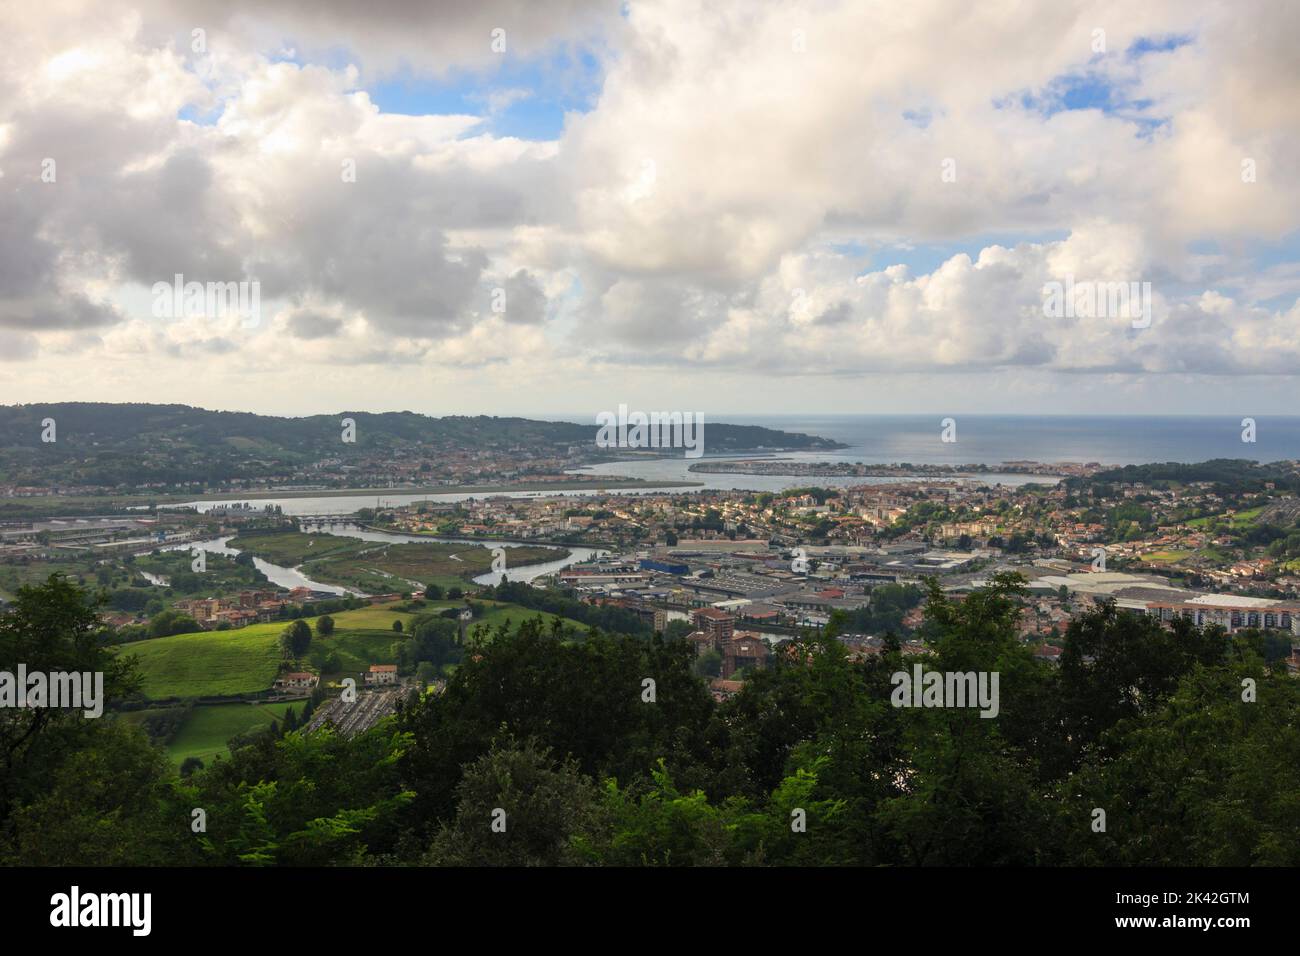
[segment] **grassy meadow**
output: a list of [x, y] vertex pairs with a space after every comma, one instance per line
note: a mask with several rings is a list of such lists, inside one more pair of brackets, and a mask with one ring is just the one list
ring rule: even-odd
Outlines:
[[[143, 679], [143, 693], [152, 699], [237, 695], [269, 689], [282, 666], [279, 638], [288, 622], [278, 621], [224, 631], [208, 631], [160, 638], [123, 645], [118, 653], [136, 656]], [[411, 614], [373, 607], [332, 614], [337, 630], [328, 638], [313, 638], [313, 647], [334, 644], [353, 650], [361, 645], [348, 643], [366, 634], [383, 636], [385, 650], [398, 635], [392, 631], [393, 620], [403, 620], [404, 627], [413, 618]], [[305, 618], [314, 631], [317, 618]]]

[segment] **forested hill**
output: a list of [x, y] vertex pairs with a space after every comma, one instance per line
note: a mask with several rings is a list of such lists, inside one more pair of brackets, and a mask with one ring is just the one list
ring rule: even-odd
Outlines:
[[[572, 446], [595, 458], [597, 425], [589, 425], [492, 416], [433, 417], [409, 412], [374, 413], [347, 411], [296, 418], [208, 410], [179, 405], [85, 403], [51, 403], [0, 407], [0, 481], [40, 483], [72, 480], [96, 484], [144, 478], [160, 482], [255, 477], [326, 458], [347, 459], [410, 451], [441, 453], [520, 450], [531, 456], [566, 455]], [[705, 422], [705, 449], [711, 454], [758, 449], [825, 450], [843, 446], [823, 438], [757, 427]], [[343, 419], [355, 421], [355, 443], [341, 442]], [[46, 419], [53, 419], [55, 442], [42, 441]]]
[[1198, 463], [1184, 463], [1172, 462], [1131, 465], [1100, 471], [1090, 476], [1069, 478], [1065, 483], [1070, 490], [1119, 484], [1142, 484], [1150, 488], [1166, 488], [1195, 483], [1210, 483], [1217, 486], [1238, 491], [1262, 491], [1271, 483], [1276, 487], [1300, 491], [1300, 473], [1294, 460], [1266, 463], [1245, 459], [1215, 459]]

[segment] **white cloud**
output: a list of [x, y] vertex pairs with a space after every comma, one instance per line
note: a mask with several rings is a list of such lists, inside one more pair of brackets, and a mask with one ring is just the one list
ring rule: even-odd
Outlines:
[[[278, 388], [246, 377], [286, 359], [305, 364], [371, 363], [448, 371], [475, 367], [504, 394], [524, 366], [562, 382], [572, 396], [611, 368], [769, 380], [772, 376], [881, 374], [1103, 376], [1294, 375], [1299, 350], [1297, 262], [1255, 262], [1250, 242], [1282, 242], [1300, 228], [1300, 185], [1290, 169], [1300, 144], [1299, 12], [1281, 4], [1152, 3], [954, 4], [928, 0], [887, 7], [849, 2], [699, 5], [657, 0], [618, 6], [574, 1], [546, 9], [520, 1], [367, 7], [325, 3], [86, 4], [57, 0], [44, 11], [0, 11], [0, 342], [16, 389], [49, 382], [31, 357], [75, 366], [149, 356], [178, 370], [201, 367], [275, 399]], [[590, 112], [570, 115], [558, 140], [538, 143], [492, 133], [485, 117], [530, 99], [516, 76], [494, 88], [489, 32], [504, 26], [513, 57], [541, 56], [565, 43], [593, 42], [600, 52], [601, 88]], [[179, 274], [201, 281], [259, 280], [268, 321], [255, 331], [150, 321], [132, 290]], [[434, 77], [481, 70], [484, 116], [383, 114], [369, 92], [376, 77], [393, 71]], [[1042, 286], [1068, 275], [1079, 281], [1150, 281], [1154, 294], [1152, 328], [1134, 330], [1126, 319], [1045, 319]], [[1072, 74], [1123, 96], [1123, 109], [1057, 109]], [[1137, 37], [1190, 37], [1175, 48], [1125, 54]], [[937, 244], [949, 253], [920, 269], [916, 250]], [[1092, 29], [1105, 27], [1109, 54], [1093, 56]], [[41, 161], [58, 159], [58, 182], [41, 182]], [[189, 48], [194, 27], [207, 29], [205, 53]], [[507, 290], [506, 314], [491, 310], [493, 289]], [[1242, 182], [1242, 160], [1255, 163], [1256, 182]]]

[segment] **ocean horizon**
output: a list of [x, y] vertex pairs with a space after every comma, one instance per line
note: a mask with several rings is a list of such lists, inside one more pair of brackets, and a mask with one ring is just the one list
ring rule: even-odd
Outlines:
[[[858, 461], [870, 464], [997, 464], [1019, 461], [1087, 463], [1118, 465], [1170, 462], [1190, 463], [1219, 458], [1244, 459], [1265, 462], [1300, 459], [1300, 416], [1104, 415], [953, 414], [949, 415], [769, 414], [706, 415], [704, 446], [708, 457], [707, 422], [753, 425], [819, 436], [842, 443], [848, 447], [830, 452], [790, 453], [799, 460]], [[954, 419], [956, 441], [942, 442], [943, 420]], [[1243, 441], [1243, 419], [1250, 417], [1254, 423], [1254, 442]], [[558, 416], [551, 419], [586, 423], [592, 416]]]

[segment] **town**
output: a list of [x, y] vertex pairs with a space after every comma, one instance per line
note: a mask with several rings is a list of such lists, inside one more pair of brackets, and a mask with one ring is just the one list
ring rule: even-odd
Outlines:
[[[925, 652], [924, 602], [930, 582], [958, 602], [1000, 574], [1015, 573], [1026, 583], [1018, 635], [1042, 660], [1056, 660], [1068, 624], [1104, 602], [1157, 619], [1269, 632], [1294, 671], [1300, 657], [1300, 502], [1289, 488], [1297, 465], [1288, 462], [1267, 472], [1197, 478], [1197, 466], [1186, 466], [1176, 481], [1097, 466], [1028, 485], [989, 484], [984, 476], [911, 477], [843, 487], [804, 486], [771, 493], [713, 489], [469, 496], [459, 501], [424, 500], [322, 516], [285, 514], [281, 505], [251, 503], [157, 508], [132, 516], [68, 517], [6, 522], [0, 529], [0, 597], [58, 571], [103, 594], [102, 619], [130, 641], [200, 631], [222, 632], [368, 606], [409, 608], [404, 602], [432, 600], [452, 609], [483, 600], [524, 608], [541, 607], [548, 592], [572, 608], [602, 609], [643, 631], [688, 640], [697, 655], [696, 670], [719, 699], [736, 694], [751, 668], [762, 668], [792, 636], [829, 630], [856, 655], [878, 654], [892, 635], [908, 654]], [[275, 684], [280, 694], [338, 688], [346, 673], [332, 656], [313, 672], [286, 658]], [[351, 675], [369, 686], [373, 667], [393, 668], [393, 678], [413, 683], [418, 657], [401, 663], [383, 654], [360, 661]], [[424, 668], [425, 687], [450, 671]], [[266, 573], [304, 576], [277, 584]], [[563, 615], [571, 624], [590, 612], [571, 610]], [[1039, 474], [1037, 463], [1019, 462], [1021, 470]]]

